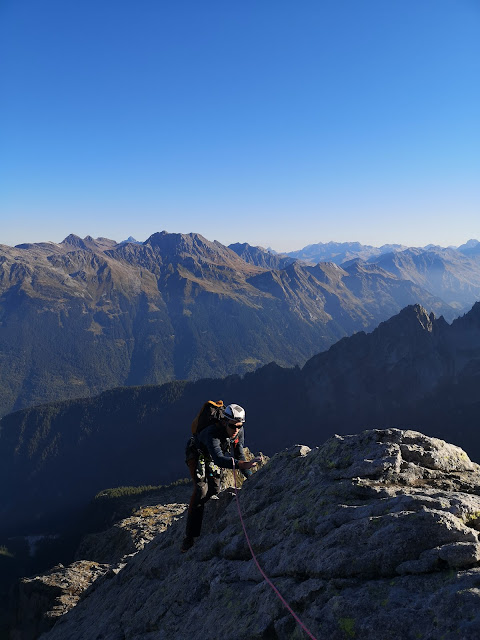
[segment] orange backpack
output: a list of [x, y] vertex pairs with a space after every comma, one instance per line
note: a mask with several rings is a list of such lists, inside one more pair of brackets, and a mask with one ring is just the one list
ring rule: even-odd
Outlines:
[[223, 416], [224, 404], [222, 400], [214, 401], [210, 400], [204, 403], [204, 404], [195, 418], [192, 423], [191, 430], [192, 428], [192, 434], [198, 433], [211, 424], [220, 420]]

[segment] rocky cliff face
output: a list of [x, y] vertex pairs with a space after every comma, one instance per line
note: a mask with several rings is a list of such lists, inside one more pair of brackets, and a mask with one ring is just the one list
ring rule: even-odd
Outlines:
[[[342, 340], [325, 353], [313, 357], [304, 367], [305, 382], [311, 404], [316, 414], [321, 415], [335, 426], [356, 414], [365, 416], [374, 413], [381, 419], [395, 420], [395, 413], [416, 406], [419, 401], [438, 387], [440, 381], [453, 373], [455, 354], [455, 340], [452, 329], [442, 318], [437, 319], [420, 306], [406, 308], [367, 336], [359, 333], [348, 340]], [[352, 398], [346, 404], [341, 398]]]
[[[410, 430], [386, 429], [333, 437], [320, 447], [312, 449], [298, 445], [276, 455], [240, 490], [240, 502], [250, 540], [262, 567], [316, 638], [370, 640], [374, 638], [444, 640], [480, 638], [480, 539], [480, 469], [460, 448]], [[86, 595], [42, 640], [136, 639], [214, 640], [218, 639], [287, 640], [305, 637], [259, 572], [251, 559], [234, 504], [226, 491], [207, 514], [204, 533], [186, 555], [178, 552], [185, 522], [179, 520], [150, 542], [114, 576], [96, 581]]]
[[418, 424], [432, 433], [440, 434], [444, 437], [462, 437], [475, 456], [479, 456], [479, 444], [472, 418], [478, 401], [478, 374], [480, 370], [480, 303], [476, 303], [469, 313], [448, 325], [442, 317], [438, 319], [418, 305], [406, 308], [368, 335], [360, 333], [337, 343], [327, 352], [319, 354], [308, 361], [302, 371], [308, 398], [307, 403], [312, 413], [335, 429], [343, 429], [343, 424], [353, 424], [358, 428], [366, 421], [392, 426], [401, 421], [408, 424]]

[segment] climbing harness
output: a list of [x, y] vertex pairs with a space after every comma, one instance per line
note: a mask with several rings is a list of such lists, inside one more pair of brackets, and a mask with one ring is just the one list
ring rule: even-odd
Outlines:
[[253, 550], [247, 533], [242, 514], [239, 501], [238, 494], [235, 470], [236, 470], [235, 464], [235, 460], [232, 456], [235, 492], [235, 496], [239, 515], [242, 526], [249, 549], [253, 559], [260, 573], [284, 605], [311, 640], [316, 640], [315, 636], [314, 636], [295, 613], [272, 582], [265, 573], [261, 567], [257, 559]]

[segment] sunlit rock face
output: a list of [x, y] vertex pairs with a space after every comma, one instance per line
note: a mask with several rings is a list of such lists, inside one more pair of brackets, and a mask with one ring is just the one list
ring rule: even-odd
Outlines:
[[[262, 567], [316, 638], [371, 640], [375, 638], [425, 639], [480, 638], [480, 469], [462, 449], [411, 430], [377, 429], [346, 436], [335, 436], [316, 449], [298, 445], [277, 454], [242, 487], [239, 499], [250, 541]], [[56, 624], [43, 640], [130, 639], [273, 639], [284, 640], [303, 637], [295, 621], [259, 573], [250, 555], [231, 493], [226, 491], [208, 509], [203, 534], [188, 553], [178, 553], [185, 521], [179, 519], [130, 559], [117, 575], [96, 582], [86, 597]]]

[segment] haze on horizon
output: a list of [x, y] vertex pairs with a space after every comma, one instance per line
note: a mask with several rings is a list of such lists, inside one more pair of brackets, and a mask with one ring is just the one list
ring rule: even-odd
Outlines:
[[[480, 242], [475, 238], [471, 238], [455, 245], [450, 243], [446, 244], [428, 243], [421, 245], [419, 244], [401, 245], [405, 247], [413, 247], [420, 248], [432, 245], [444, 248], [457, 248], [469, 242], [473, 244]], [[144, 243], [152, 234], [157, 232], [153, 232], [145, 238], [136, 238], [131, 235], [123, 237], [115, 237], [111, 235], [97, 236], [95, 239], [105, 238], [119, 242], [123, 242], [132, 239], [138, 242]], [[305, 245], [291, 249], [278, 250], [274, 247], [263, 245], [263, 248], [275, 251], [278, 253], [296, 251], [306, 248], [312, 245], [319, 244], [316, 242], [312, 242]], [[61, 240], [52, 240], [38, 239], [33, 242], [50, 242], [61, 243], [67, 236]], [[14, 245], [3, 242], [0, 237], [0, 245], [15, 246], [29, 243], [23, 242], [19, 242]], [[327, 244], [330, 242], [336, 243], [338, 241], [332, 240], [319, 241], [319, 243]], [[381, 244], [377, 245], [367, 242], [362, 244], [365, 246], [382, 246]], [[78, 234], [73, 234], [83, 239], [87, 236], [94, 237], [90, 234], [86, 234], [86, 236], [82, 236]], [[339, 242], [359, 242], [353, 239]], [[401, 243], [383, 243], [387, 245], [397, 245]], [[234, 243], [232, 242], [221, 243], [227, 246]], [[218, 240], [217, 238], [206, 238], [211, 241]], [[181, 233], [177, 231], [170, 231], [166, 233]], [[205, 237], [201, 232], [197, 231], [192, 233], [198, 233]], [[259, 246], [248, 242], [247, 243], [253, 246]], [[236, 239], [234, 242], [239, 242]]]
[[480, 6], [472, 0], [428, 0], [407, 4], [399, 0], [340, 0], [332, 4], [307, 0], [299, 6], [284, 0], [262, 2], [159, 3], [147, 0], [140, 6], [128, 0], [86, 1], [76, 6], [55, 0], [24, 0], [0, 5], [0, 53], [2, 148], [0, 159], [0, 243], [12, 246], [23, 242], [60, 241], [70, 233], [107, 237], [120, 241], [131, 235], [142, 241], [156, 231], [195, 232], [224, 243], [243, 242], [291, 252], [312, 243], [358, 241], [363, 244], [458, 245], [480, 236], [480, 38]]

